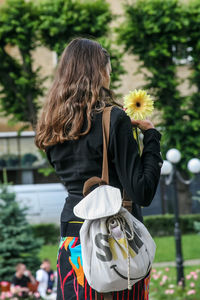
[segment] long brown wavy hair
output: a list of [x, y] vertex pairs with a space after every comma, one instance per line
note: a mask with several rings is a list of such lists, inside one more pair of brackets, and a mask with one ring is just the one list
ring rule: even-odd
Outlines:
[[[51, 145], [58, 143], [62, 143], [67, 140], [73, 140], [77, 139], [81, 136], [85, 135], [90, 131], [91, 125], [91, 117], [93, 111], [102, 111], [106, 104], [111, 100], [112, 102], [112, 95], [111, 91], [103, 87], [103, 76], [106, 67], [110, 60], [108, 52], [97, 42], [92, 40], [81, 38], [76, 38], [70, 42], [63, 52], [58, 65], [53, 83], [50, 89], [37, 124], [35, 142], [38, 148], [43, 149]], [[87, 118], [87, 127], [84, 132], [82, 129], [85, 113]]]

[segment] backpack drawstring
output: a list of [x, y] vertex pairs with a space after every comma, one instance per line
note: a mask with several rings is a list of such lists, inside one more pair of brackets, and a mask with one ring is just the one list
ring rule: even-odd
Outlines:
[[[129, 241], [134, 239], [134, 233], [133, 226], [130, 225], [124, 217], [123, 215], [119, 214], [118, 214], [107, 219], [107, 226], [109, 234], [110, 235], [117, 241], [117, 239], [119, 239], [123, 236], [126, 242], [127, 256], [127, 271], [128, 285], [128, 289], [131, 290], [132, 288], [130, 277], [130, 260]], [[126, 224], [127, 224], [130, 230], [130, 232], [129, 233], [126, 229]]]

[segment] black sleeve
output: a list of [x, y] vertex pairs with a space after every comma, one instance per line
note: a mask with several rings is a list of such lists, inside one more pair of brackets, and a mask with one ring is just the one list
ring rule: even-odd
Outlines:
[[136, 203], [142, 206], [149, 206], [155, 194], [159, 180], [162, 161], [160, 150], [160, 142], [161, 134], [155, 129], [149, 129], [144, 132], [144, 141], [143, 139], [144, 147], [142, 155], [140, 158], [137, 144], [133, 136], [133, 132], [130, 119], [123, 110], [121, 111], [117, 121], [111, 128], [110, 139], [110, 148], [111, 154], [116, 170], [119, 179], [129, 198]]

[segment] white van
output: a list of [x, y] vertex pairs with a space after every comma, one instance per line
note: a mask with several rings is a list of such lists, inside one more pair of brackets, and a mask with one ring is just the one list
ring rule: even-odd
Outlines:
[[16, 199], [20, 206], [24, 208], [24, 206], [28, 208], [27, 213], [27, 219], [31, 224], [48, 223], [54, 223], [59, 224], [60, 220], [60, 215], [65, 202], [65, 199], [68, 195], [67, 191], [64, 186], [60, 183], [52, 183], [50, 184], [35, 184], [17, 185], [13, 185], [12, 188], [16, 194]]

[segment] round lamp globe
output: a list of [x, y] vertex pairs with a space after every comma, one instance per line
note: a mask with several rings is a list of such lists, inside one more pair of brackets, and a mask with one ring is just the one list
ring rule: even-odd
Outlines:
[[181, 154], [180, 151], [174, 148], [173, 148], [169, 150], [166, 155], [168, 161], [169, 161], [174, 164], [178, 163], [179, 162], [181, 158]]
[[166, 160], [164, 160], [163, 163], [161, 170], [161, 175], [169, 175], [172, 171], [173, 166], [172, 166], [171, 162], [170, 162]]
[[200, 173], [200, 160], [198, 158], [194, 158], [190, 160], [189, 161], [187, 167], [190, 172], [195, 174]]

